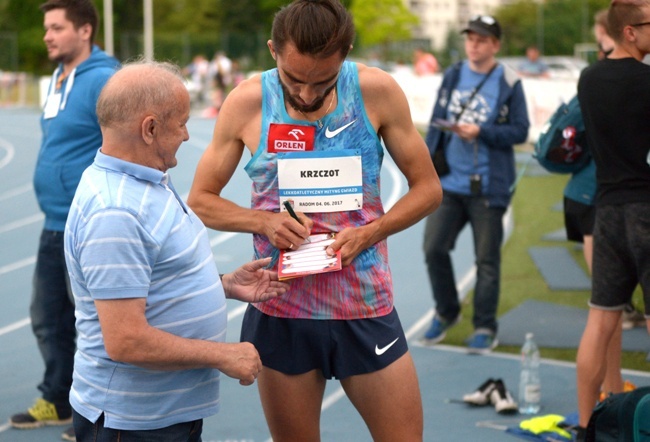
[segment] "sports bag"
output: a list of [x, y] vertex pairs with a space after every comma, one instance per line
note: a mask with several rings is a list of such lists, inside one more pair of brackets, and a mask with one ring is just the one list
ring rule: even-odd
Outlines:
[[638, 388], [629, 392], [611, 395], [597, 405], [594, 409], [586, 430], [585, 442], [646, 442], [650, 441], [647, 435], [647, 424], [641, 424], [650, 421], [650, 407], [648, 407], [648, 395], [650, 395], [650, 386]]
[[587, 165], [592, 158], [586, 142], [585, 128], [577, 96], [575, 96], [567, 103], [562, 103], [544, 126], [534, 147], [534, 156], [543, 167], [550, 172], [557, 173], [575, 173]]

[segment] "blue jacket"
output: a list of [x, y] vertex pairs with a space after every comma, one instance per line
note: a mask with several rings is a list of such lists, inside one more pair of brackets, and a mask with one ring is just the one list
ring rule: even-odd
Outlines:
[[[504, 72], [499, 81], [499, 94], [497, 102], [498, 115], [495, 121], [488, 122], [481, 125], [479, 139], [489, 147], [489, 187], [485, 194], [491, 206], [498, 207], [507, 207], [510, 201], [516, 176], [513, 144], [526, 142], [530, 124], [522, 84], [516, 72], [504, 65]], [[459, 81], [462, 61], [448, 68], [445, 72], [434, 107], [431, 120], [438, 119], [447, 119], [447, 108], [451, 94]], [[439, 147], [448, 145], [449, 137], [457, 135], [448, 132], [444, 132], [430, 124], [426, 139], [426, 143], [432, 156]]]
[[66, 91], [70, 77], [65, 80], [61, 87], [62, 101], [61, 108], [56, 116], [48, 119], [41, 117], [42, 140], [34, 174], [33, 183], [38, 203], [45, 216], [45, 230], [63, 231], [70, 206], [82, 173], [93, 161], [96, 153], [102, 143], [102, 137], [96, 114], [96, 103], [101, 90], [106, 82], [119, 66], [119, 61], [94, 46], [89, 58], [77, 66], [72, 87]]

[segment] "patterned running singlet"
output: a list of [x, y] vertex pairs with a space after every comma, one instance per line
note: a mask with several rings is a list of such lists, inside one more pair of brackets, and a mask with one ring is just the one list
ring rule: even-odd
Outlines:
[[[316, 123], [292, 119], [286, 111], [283, 93], [276, 68], [262, 73], [262, 132], [258, 149], [245, 168], [252, 181], [251, 209], [279, 212], [279, 204], [277, 168], [278, 153], [269, 153], [267, 148], [270, 124], [275, 123], [315, 126], [314, 152], [355, 149], [362, 157], [363, 204], [361, 209], [348, 211], [324, 213], [306, 213], [314, 222], [312, 233], [332, 231], [339, 232], [345, 228], [366, 225], [384, 214], [380, 193], [380, 173], [383, 157], [383, 147], [366, 114], [358, 78], [357, 65], [350, 62], [344, 62], [337, 83], [338, 102], [335, 110], [322, 119], [322, 128]], [[339, 271], [302, 277], [289, 280], [290, 290], [280, 297], [254, 306], [267, 315], [288, 318], [319, 319], [353, 319], [377, 317], [387, 315], [393, 309], [393, 290], [392, 277], [388, 266], [387, 241], [382, 240], [359, 254], [350, 265]], [[277, 269], [278, 249], [272, 246], [265, 236], [254, 234], [254, 248], [256, 258], [273, 256], [273, 268]], [[326, 130], [334, 131], [352, 122], [347, 128], [331, 138], [325, 137]]]

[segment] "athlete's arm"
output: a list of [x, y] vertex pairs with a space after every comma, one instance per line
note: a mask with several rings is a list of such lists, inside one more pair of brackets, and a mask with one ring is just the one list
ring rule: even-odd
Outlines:
[[229, 94], [220, 110], [214, 130], [212, 139], [198, 164], [193, 183], [188, 198], [188, 204], [207, 226], [216, 230], [255, 233], [267, 236], [275, 247], [285, 249], [292, 245], [300, 244], [309, 234], [312, 222], [304, 216], [300, 216], [305, 226], [292, 219], [286, 212], [275, 213], [244, 208], [221, 196], [221, 192], [233, 176], [246, 146], [254, 154], [260, 139], [262, 97], [260, 77], [255, 77], [242, 83]]
[[337, 234], [336, 242], [331, 245], [333, 250], [341, 249], [343, 264], [347, 265], [362, 251], [390, 235], [406, 229], [434, 211], [442, 202], [442, 191], [439, 179], [434, 168], [424, 141], [412, 122], [409, 105], [403, 91], [390, 75], [376, 68], [370, 68], [359, 65], [359, 75], [361, 87], [367, 113], [373, 125], [383, 140], [389, 153], [407, 180], [409, 189], [396, 203], [393, 207], [382, 216], [371, 223], [357, 228], [347, 228]]

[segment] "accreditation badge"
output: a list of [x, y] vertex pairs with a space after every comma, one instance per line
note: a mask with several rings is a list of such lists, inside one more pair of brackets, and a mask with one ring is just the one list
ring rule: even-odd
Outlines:
[[313, 151], [314, 146], [315, 130], [315, 126], [288, 124], [271, 123], [269, 128], [267, 149], [269, 153], [292, 152], [298, 152]]
[[290, 201], [296, 210], [306, 213], [316, 213], [360, 210], [363, 206], [362, 158], [359, 150], [355, 149], [345, 150], [285, 153], [278, 155], [278, 177], [279, 199], [280, 207], [286, 201]]

